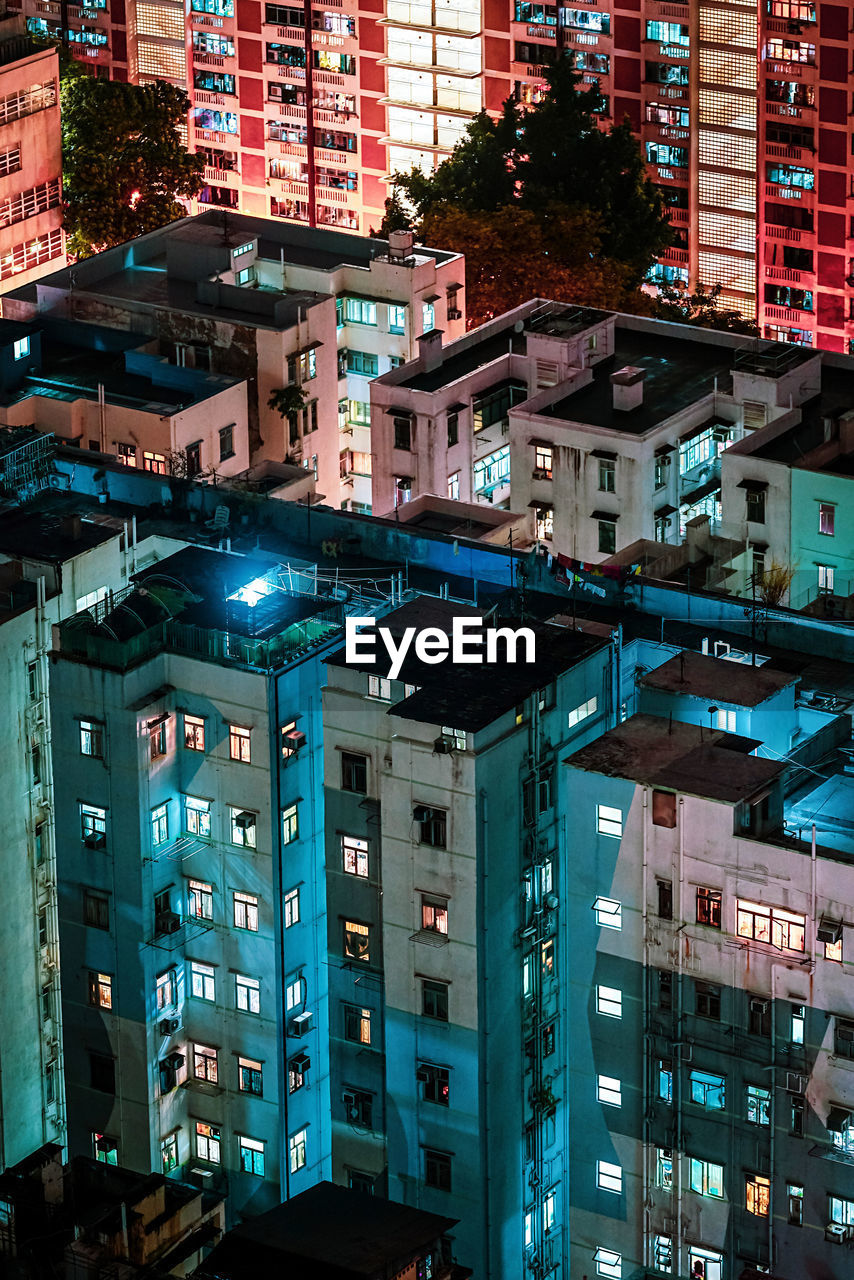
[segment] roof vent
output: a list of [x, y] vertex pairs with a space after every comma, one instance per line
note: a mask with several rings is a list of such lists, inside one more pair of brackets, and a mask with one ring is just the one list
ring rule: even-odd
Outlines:
[[643, 385], [646, 374], [644, 369], [631, 366], [626, 366], [610, 375], [613, 397], [613, 407], [615, 411], [630, 412], [640, 407], [643, 403]]

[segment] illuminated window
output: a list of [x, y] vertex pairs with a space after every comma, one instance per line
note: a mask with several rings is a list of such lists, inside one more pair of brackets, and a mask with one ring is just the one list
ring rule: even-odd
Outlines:
[[295, 1174], [306, 1165], [307, 1128], [303, 1128], [289, 1137], [289, 1165], [291, 1174]]
[[607, 1277], [611, 1280], [621, 1280], [622, 1274], [622, 1258], [620, 1254], [601, 1246], [595, 1250], [593, 1257], [596, 1264], [596, 1275], [600, 1277]]
[[770, 1123], [770, 1112], [771, 1094], [769, 1089], [758, 1086], [747, 1084], [747, 1100], [746, 1117], [749, 1123], [767, 1127]]
[[366, 1045], [371, 1045], [371, 1010], [359, 1006], [344, 1004], [344, 1038], [351, 1042]]
[[421, 895], [421, 928], [426, 931], [438, 933], [447, 936], [448, 932], [448, 909], [447, 900], [439, 899]]
[[761, 904], [743, 900], [737, 900], [737, 930], [738, 936], [769, 944], [779, 949], [803, 952], [805, 948], [805, 917], [776, 908], [767, 907]]
[[118, 1164], [118, 1139], [98, 1133], [92, 1133], [93, 1153], [95, 1161], [114, 1166]]
[[388, 700], [391, 698], [392, 690], [391, 681], [387, 679], [374, 676], [368, 676], [368, 696], [374, 698]]
[[113, 1006], [113, 996], [112, 989], [113, 979], [111, 975], [99, 972], [89, 972], [89, 1005], [107, 1010], [111, 1010]]
[[168, 838], [168, 804], [163, 804], [153, 809], [151, 815], [151, 823], [152, 843], [155, 847], [166, 842]]
[[181, 84], [186, 83], [187, 70], [184, 46], [179, 49], [166, 45], [151, 43], [140, 39], [137, 43], [138, 49], [138, 65], [140, 75], [171, 81]]
[[188, 915], [197, 919], [211, 920], [213, 915], [213, 888], [211, 884], [191, 879], [188, 883]]
[[104, 726], [101, 722], [79, 721], [80, 747], [81, 754], [95, 758], [103, 759]]
[[835, 512], [836, 508], [835, 504], [823, 503], [819, 503], [819, 513], [818, 532], [823, 535], [834, 536], [835, 528]]
[[173, 1007], [177, 1001], [177, 981], [175, 969], [169, 969], [156, 977], [156, 1006], [158, 1011]]
[[787, 1184], [787, 1220], [790, 1225], [803, 1226], [803, 1197], [804, 1189], [802, 1185], [794, 1184]]
[[300, 914], [299, 889], [295, 888], [284, 895], [284, 922], [285, 928], [290, 927], [299, 922]]
[[30, 339], [29, 336], [16, 340], [13, 345], [13, 352], [14, 360], [17, 361], [27, 357], [30, 353]]
[[736, 712], [733, 710], [719, 709], [716, 714], [716, 728], [732, 734], [736, 733]]
[[598, 697], [595, 695], [568, 713], [568, 728], [572, 729], [585, 720], [595, 714], [598, 708]]
[[251, 748], [250, 744], [251, 734], [250, 729], [234, 725], [229, 725], [229, 753], [232, 760], [247, 763], [251, 762]]
[[263, 1093], [262, 1063], [242, 1057], [238, 1057], [238, 1085], [239, 1091], [261, 1097]]
[[233, 893], [233, 912], [234, 924], [236, 928], [252, 931], [258, 931], [258, 898], [244, 893], [237, 892]]
[[673, 1077], [672, 1062], [669, 1060], [662, 1059], [658, 1060], [657, 1077], [657, 1092], [659, 1099], [667, 1103], [672, 1103], [672, 1095]]
[[236, 807], [229, 807], [231, 835], [231, 842], [242, 847], [255, 849], [257, 837], [256, 830], [256, 814]]
[[243, 975], [237, 974], [235, 978], [235, 1001], [237, 1009], [245, 1012], [260, 1013], [260, 980]]
[[655, 1148], [655, 1184], [666, 1190], [672, 1189], [673, 1183], [673, 1157], [671, 1148]]
[[349, 958], [358, 960], [366, 963], [370, 962], [370, 929], [368, 925], [352, 921], [345, 921], [343, 926], [344, 946], [344, 955]]
[[368, 854], [368, 841], [350, 836], [341, 836], [341, 842], [343, 869], [346, 873], [360, 877], [367, 878], [369, 873]]
[[81, 819], [81, 837], [86, 846], [92, 848], [103, 848], [106, 842], [106, 809], [81, 803], [79, 807]]
[[777, 61], [810, 65], [815, 65], [815, 45], [810, 43], [774, 38], [770, 38], [767, 45], [767, 58]]
[[241, 1170], [245, 1173], [263, 1177], [265, 1168], [264, 1143], [238, 1134], [239, 1161]]
[[745, 1180], [746, 1195], [745, 1206], [747, 1212], [759, 1217], [767, 1217], [769, 1213], [770, 1199], [770, 1179], [756, 1174], [747, 1174]]
[[183, 799], [184, 807], [184, 827], [185, 831], [202, 839], [209, 839], [211, 834], [211, 825], [210, 802], [186, 795]]
[[725, 1077], [696, 1069], [692, 1069], [689, 1074], [690, 1084], [690, 1097], [692, 1102], [707, 1109], [718, 1110], [723, 1110], [725, 1106]]
[[283, 825], [283, 843], [288, 844], [298, 840], [298, 804], [293, 804], [283, 811], [282, 819]]
[[723, 1167], [710, 1161], [690, 1157], [689, 1161], [691, 1190], [701, 1195], [713, 1198], [723, 1198]]
[[825, 565], [821, 564], [816, 566], [817, 570], [818, 588], [821, 593], [830, 594], [834, 593], [835, 575], [835, 566]]
[[534, 468], [543, 475], [543, 478], [551, 479], [553, 474], [553, 447], [544, 445], [536, 445], [534, 448]]
[[698, 885], [696, 892], [696, 923], [719, 929], [721, 928], [722, 906], [722, 891]]
[[178, 1163], [178, 1138], [177, 1133], [173, 1133], [161, 1140], [161, 1158], [162, 1170], [164, 1174], [168, 1174], [176, 1168]]
[[184, 745], [186, 749], [204, 752], [205, 748], [205, 722], [204, 718], [185, 714], [183, 718], [184, 722]]
[[218, 1054], [217, 1049], [198, 1044], [193, 1044], [193, 1075], [195, 1079], [215, 1084], [218, 1080]]
[[215, 970], [213, 966], [208, 965], [197, 962], [190, 962], [191, 993], [193, 997], [210, 1002], [215, 1002]]
[[160, 454], [148, 451], [143, 451], [143, 469], [152, 473], [166, 475], [168, 469], [165, 455]]

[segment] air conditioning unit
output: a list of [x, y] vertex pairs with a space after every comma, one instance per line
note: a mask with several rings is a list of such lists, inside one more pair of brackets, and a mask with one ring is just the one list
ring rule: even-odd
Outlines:
[[432, 811], [428, 806], [422, 805], [416, 805], [413, 810], [413, 817], [414, 821], [421, 822], [428, 821], [432, 816]]
[[433, 747], [433, 753], [442, 755], [447, 754], [451, 754], [453, 750], [453, 743], [449, 737], [441, 736], [434, 740]]
[[159, 1024], [159, 1030], [161, 1035], [166, 1036], [170, 1035], [177, 1031], [180, 1025], [180, 1019], [162, 1019]]
[[843, 1023], [836, 1026], [836, 1038], [841, 1042], [854, 1044], [854, 1023]]
[[294, 1068], [301, 1073], [305, 1073], [309, 1070], [311, 1063], [308, 1054], [304, 1053], [300, 1053], [291, 1058], [291, 1063]]
[[90, 849], [101, 849], [105, 848], [106, 842], [106, 837], [104, 833], [90, 833], [85, 837], [83, 842], [85, 846]]
[[173, 1071], [179, 1070], [185, 1064], [185, 1054], [176, 1051], [167, 1055], [163, 1062]]
[[806, 1079], [801, 1074], [794, 1072], [786, 1071], [786, 1091], [793, 1094], [803, 1094], [806, 1087]]
[[817, 940], [822, 943], [827, 944], [837, 944], [842, 936], [843, 922], [821, 917], [817, 931]]
[[353, 1122], [358, 1121], [361, 1114], [361, 1110], [358, 1104], [355, 1094], [351, 1091], [345, 1090], [342, 1095], [342, 1100], [345, 1106], [348, 1119]]
[[239, 829], [244, 830], [254, 827], [256, 820], [256, 814], [245, 811], [243, 811], [235, 815], [234, 822], [235, 826]]
[[431, 1073], [428, 1067], [422, 1065], [417, 1068], [415, 1075], [416, 1081], [423, 1083], [429, 1082]]
[[757, 997], [751, 997], [750, 1002], [750, 1011], [760, 1014], [763, 1014], [767, 1012], [769, 1005], [769, 1000]]
[[313, 1016], [311, 1012], [304, 1012], [295, 1016], [291, 1021], [290, 1028], [292, 1035], [297, 1037], [301, 1037], [308, 1033], [312, 1028], [313, 1022]]
[[181, 922], [180, 917], [177, 913], [170, 911], [165, 911], [157, 914], [155, 918], [155, 932], [158, 934], [170, 934], [176, 932], [180, 927]]
[[447, 312], [447, 316], [449, 320], [458, 320], [462, 318], [462, 313], [460, 309], [456, 308], [448, 308]]
[[844, 1224], [833, 1222], [829, 1222], [825, 1228], [825, 1240], [832, 1243], [842, 1243], [851, 1238], [851, 1227]]
[[534, 469], [532, 472], [532, 479], [550, 479], [550, 473], [544, 469]]
[[550, 910], [554, 910], [558, 908], [559, 904], [559, 900], [556, 894], [550, 892], [545, 899], [545, 905]]
[[307, 738], [304, 732], [297, 730], [293, 730], [286, 735], [286, 742], [288, 746], [292, 751], [296, 751], [305, 746]]

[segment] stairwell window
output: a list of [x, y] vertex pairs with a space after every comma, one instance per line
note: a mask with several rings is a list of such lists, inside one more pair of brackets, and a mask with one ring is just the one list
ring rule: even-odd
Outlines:
[[622, 906], [619, 901], [599, 896], [595, 900], [593, 906], [597, 925], [619, 931], [622, 927]]
[[835, 504], [823, 503], [819, 503], [819, 519], [818, 532], [823, 535], [830, 536], [834, 536], [835, 532], [835, 512], [836, 508]]
[[721, 1012], [721, 990], [719, 986], [697, 981], [695, 985], [695, 992], [696, 1002], [695, 1011], [697, 1015], [712, 1020], [719, 1021]]
[[168, 804], [163, 804], [152, 810], [151, 818], [152, 845], [157, 846], [163, 844], [168, 840]]
[[770, 1125], [770, 1111], [771, 1095], [770, 1090], [763, 1087], [747, 1084], [747, 1108], [746, 1112], [748, 1123], [764, 1126]]
[[260, 980], [245, 975], [237, 974], [235, 978], [235, 1002], [238, 1010], [255, 1014], [260, 1013]]
[[183, 718], [184, 722], [184, 745], [187, 750], [205, 751], [205, 722], [204, 718], [185, 714]]
[[214, 1048], [198, 1044], [193, 1044], [193, 1078], [209, 1083], [217, 1084], [218, 1079], [218, 1051]]
[[597, 1176], [596, 1185], [600, 1189], [622, 1195], [622, 1171], [621, 1166], [599, 1160], [597, 1164]]
[[599, 834], [621, 839], [623, 830], [622, 819], [622, 810], [601, 804], [597, 808], [597, 830]]
[[621, 1254], [601, 1246], [595, 1250], [593, 1257], [596, 1264], [596, 1275], [600, 1277], [606, 1277], [610, 1280], [621, 1280], [622, 1274], [622, 1259]]
[[371, 1010], [359, 1006], [344, 1004], [344, 1037], [348, 1042], [369, 1046], [371, 1042]]
[[79, 807], [81, 822], [81, 837], [84, 843], [91, 848], [103, 848], [106, 842], [106, 809], [81, 803]]
[[189, 880], [187, 897], [188, 915], [197, 919], [212, 920], [213, 914], [213, 888], [212, 884], [195, 880]]
[[295, 888], [284, 895], [284, 922], [285, 928], [289, 928], [299, 922], [300, 916], [300, 908], [299, 889]]
[[261, 1062], [238, 1056], [238, 1087], [240, 1092], [248, 1093], [259, 1097], [263, 1095], [263, 1066]]
[[99, 972], [89, 972], [89, 1002], [90, 1006], [107, 1010], [111, 1010], [113, 1006], [113, 980], [112, 975]]
[[342, 751], [341, 756], [341, 764], [342, 790], [359, 794], [367, 794], [368, 759], [365, 755]]
[[657, 1076], [657, 1093], [660, 1100], [669, 1104], [672, 1103], [673, 1075], [672, 1061], [662, 1059], [658, 1061]]
[[233, 900], [234, 928], [258, 932], [258, 899], [254, 896], [234, 891]]
[[621, 1084], [620, 1079], [597, 1075], [597, 1100], [601, 1103], [619, 1108], [622, 1104], [621, 1091]]
[[104, 725], [100, 722], [80, 720], [79, 724], [80, 742], [80, 751], [83, 755], [103, 760]]
[[211, 831], [211, 806], [209, 801], [190, 796], [184, 796], [184, 830], [189, 834], [194, 835], [201, 839], [210, 839]]
[[673, 1154], [671, 1148], [656, 1148], [655, 1163], [655, 1184], [666, 1190], [671, 1190], [673, 1185]]
[[690, 1078], [691, 1102], [708, 1109], [723, 1110], [725, 1106], [725, 1077], [719, 1075], [698, 1070], [691, 1070]]
[[622, 993], [620, 989], [599, 985], [596, 989], [597, 1012], [606, 1016], [617, 1018], [622, 1018]]
[[283, 811], [282, 817], [283, 827], [283, 843], [288, 844], [294, 842], [298, 839], [298, 808], [297, 804], [293, 804]]
[[721, 929], [722, 909], [722, 891], [698, 885], [696, 892], [696, 923], [717, 929]]
[[215, 1002], [215, 970], [213, 966], [197, 962], [190, 962], [191, 993], [193, 997], [211, 1002]]
[[215, 1164], [221, 1163], [221, 1129], [206, 1122], [196, 1122], [195, 1130], [196, 1134], [196, 1154], [199, 1159]]
[[230, 759], [244, 763], [251, 763], [251, 729], [230, 723], [229, 728], [229, 751]]

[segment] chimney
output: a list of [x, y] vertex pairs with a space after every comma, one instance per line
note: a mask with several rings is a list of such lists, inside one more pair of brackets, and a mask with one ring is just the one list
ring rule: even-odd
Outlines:
[[613, 397], [613, 407], [615, 411], [630, 412], [643, 405], [643, 385], [646, 374], [644, 369], [630, 366], [626, 366], [610, 375]]
[[443, 330], [434, 329], [418, 337], [419, 349], [419, 356], [423, 372], [432, 372], [441, 366], [443, 361], [443, 353], [442, 344]]
[[79, 514], [71, 514], [62, 520], [60, 526], [60, 532], [63, 538], [72, 541], [78, 541], [81, 536], [81, 518]]
[[388, 258], [393, 261], [405, 261], [412, 255], [414, 242], [413, 232], [409, 230], [398, 230], [389, 232], [388, 241]]

